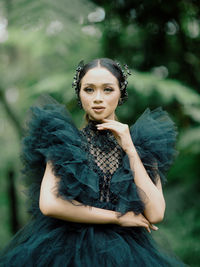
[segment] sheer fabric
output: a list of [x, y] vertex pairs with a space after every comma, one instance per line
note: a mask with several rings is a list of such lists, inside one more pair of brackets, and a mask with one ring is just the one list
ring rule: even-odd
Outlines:
[[[120, 267], [145, 266], [150, 267], [187, 266], [175, 256], [168, 253], [155, 243], [151, 235], [142, 227], [123, 227], [113, 224], [93, 224], [70, 222], [43, 215], [39, 208], [39, 201], [40, 187], [47, 161], [51, 161], [54, 174], [60, 178], [57, 187], [57, 196], [67, 201], [77, 200], [83, 204], [117, 211], [123, 214], [131, 210], [136, 214], [143, 213], [145, 206], [136, 186], [127, 156], [118, 144], [109, 130], [97, 131], [94, 121], [89, 121], [88, 125], [81, 131], [77, 129], [65, 107], [48, 97], [41, 100], [43, 104], [32, 106], [26, 132], [22, 144], [22, 160], [24, 165], [23, 174], [23, 179], [27, 187], [27, 207], [31, 217], [30, 221], [16, 234], [0, 254], [0, 267], [44, 267], [48, 266], [59, 267], [89, 267], [93, 266], [98, 267]], [[131, 128], [131, 136], [143, 163], [153, 182], [156, 182], [156, 172], [160, 175], [162, 183], [166, 182], [165, 174], [173, 160], [175, 152], [174, 148], [176, 131], [173, 123], [165, 111], [160, 108], [153, 111], [146, 110]]]
[[117, 195], [116, 195], [110, 191], [110, 186], [111, 178], [118, 168], [122, 166], [122, 157], [123, 153], [121, 148], [110, 130], [105, 130], [99, 131], [96, 126], [98, 122], [90, 120], [88, 124], [82, 131], [83, 136], [85, 136], [86, 140], [84, 149], [87, 153], [89, 166], [94, 172], [98, 174], [99, 178], [99, 186], [100, 202], [110, 202], [114, 204], [116, 203]]

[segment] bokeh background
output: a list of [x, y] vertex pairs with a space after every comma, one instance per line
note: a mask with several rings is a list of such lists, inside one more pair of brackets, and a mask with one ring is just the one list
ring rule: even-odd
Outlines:
[[107, 1], [71, 0], [0, 0], [0, 7], [0, 241], [0, 249], [4, 246], [19, 229], [28, 221], [29, 217], [25, 209], [26, 197], [23, 193], [24, 187], [21, 177], [20, 142], [23, 132], [23, 127], [27, 111], [41, 93], [48, 93], [68, 108], [77, 126], [81, 124], [83, 113], [78, 107], [74, 93], [71, 86], [77, 65], [82, 58], [85, 62], [98, 57], [109, 57], [118, 61], [122, 64], [127, 63], [132, 71], [128, 84], [129, 99], [126, 104], [118, 108], [117, 114], [119, 119], [131, 125], [147, 107], [151, 109], [161, 106], [168, 112], [178, 127], [177, 146], [179, 154], [168, 174], [168, 182], [164, 189], [164, 193], [167, 204], [165, 220], [159, 224], [159, 231], [153, 233], [154, 237], [164, 246], [173, 250], [183, 261], [191, 266], [200, 266], [200, 260], [200, 145], [200, 48], [200, 6], [198, 0], [183, 0], [175, 1], [153, 0], [113, 0]]

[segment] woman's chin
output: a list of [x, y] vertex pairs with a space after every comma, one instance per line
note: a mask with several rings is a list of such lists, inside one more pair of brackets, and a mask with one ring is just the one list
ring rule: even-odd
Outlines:
[[99, 114], [93, 113], [92, 114], [88, 114], [90, 119], [92, 120], [101, 121], [105, 119], [115, 120], [114, 119], [114, 115], [112, 114], [107, 114], [103, 113]]
[[103, 121], [101, 120], [106, 119], [106, 116], [102, 114], [89, 114], [89, 119], [99, 121]]
[[89, 119], [97, 121], [101, 121], [106, 117], [102, 116], [89, 116]]

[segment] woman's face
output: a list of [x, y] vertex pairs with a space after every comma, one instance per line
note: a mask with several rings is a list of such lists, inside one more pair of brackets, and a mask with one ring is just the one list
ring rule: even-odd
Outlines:
[[80, 96], [81, 101], [83, 108], [89, 116], [89, 118], [93, 120], [97, 120], [101, 121], [103, 119], [115, 119], [115, 110], [117, 106], [120, 97], [120, 93], [119, 84], [117, 78], [109, 71], [105, 68], [101, 67], [96, 67], [89, 70], [83, 77], [81, 81]]

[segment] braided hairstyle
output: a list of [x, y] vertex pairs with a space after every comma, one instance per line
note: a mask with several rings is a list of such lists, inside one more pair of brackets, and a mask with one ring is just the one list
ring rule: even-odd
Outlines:
[[120, 64], [111, 59], [107, 58], [98, 58], [100, 59], [95, 59], [86, 64], [85, 65], [83, 60], [81, 60], [76, 69], [76, 73], [74, 77], [74, 82], [73, 80], [72, 86], [75, 90], [77, 97], [79, 106], [82, 107], [81, 101], [79, 96], [81, 85], [81, 81], [85, 74], [91, 69], [99, 66], [105, 68], [111, 72], [117, 79], [119, 83], [120, 93], [121, 91], [121, 96], [118, 105], [122, 105], [127, 99], [128, 98], [127, 87], [128, 83], [127, 79], [128, 75], [132, 75], [126, 64], [124, 65], [125, 69], [126, 70], [123, 70]]

